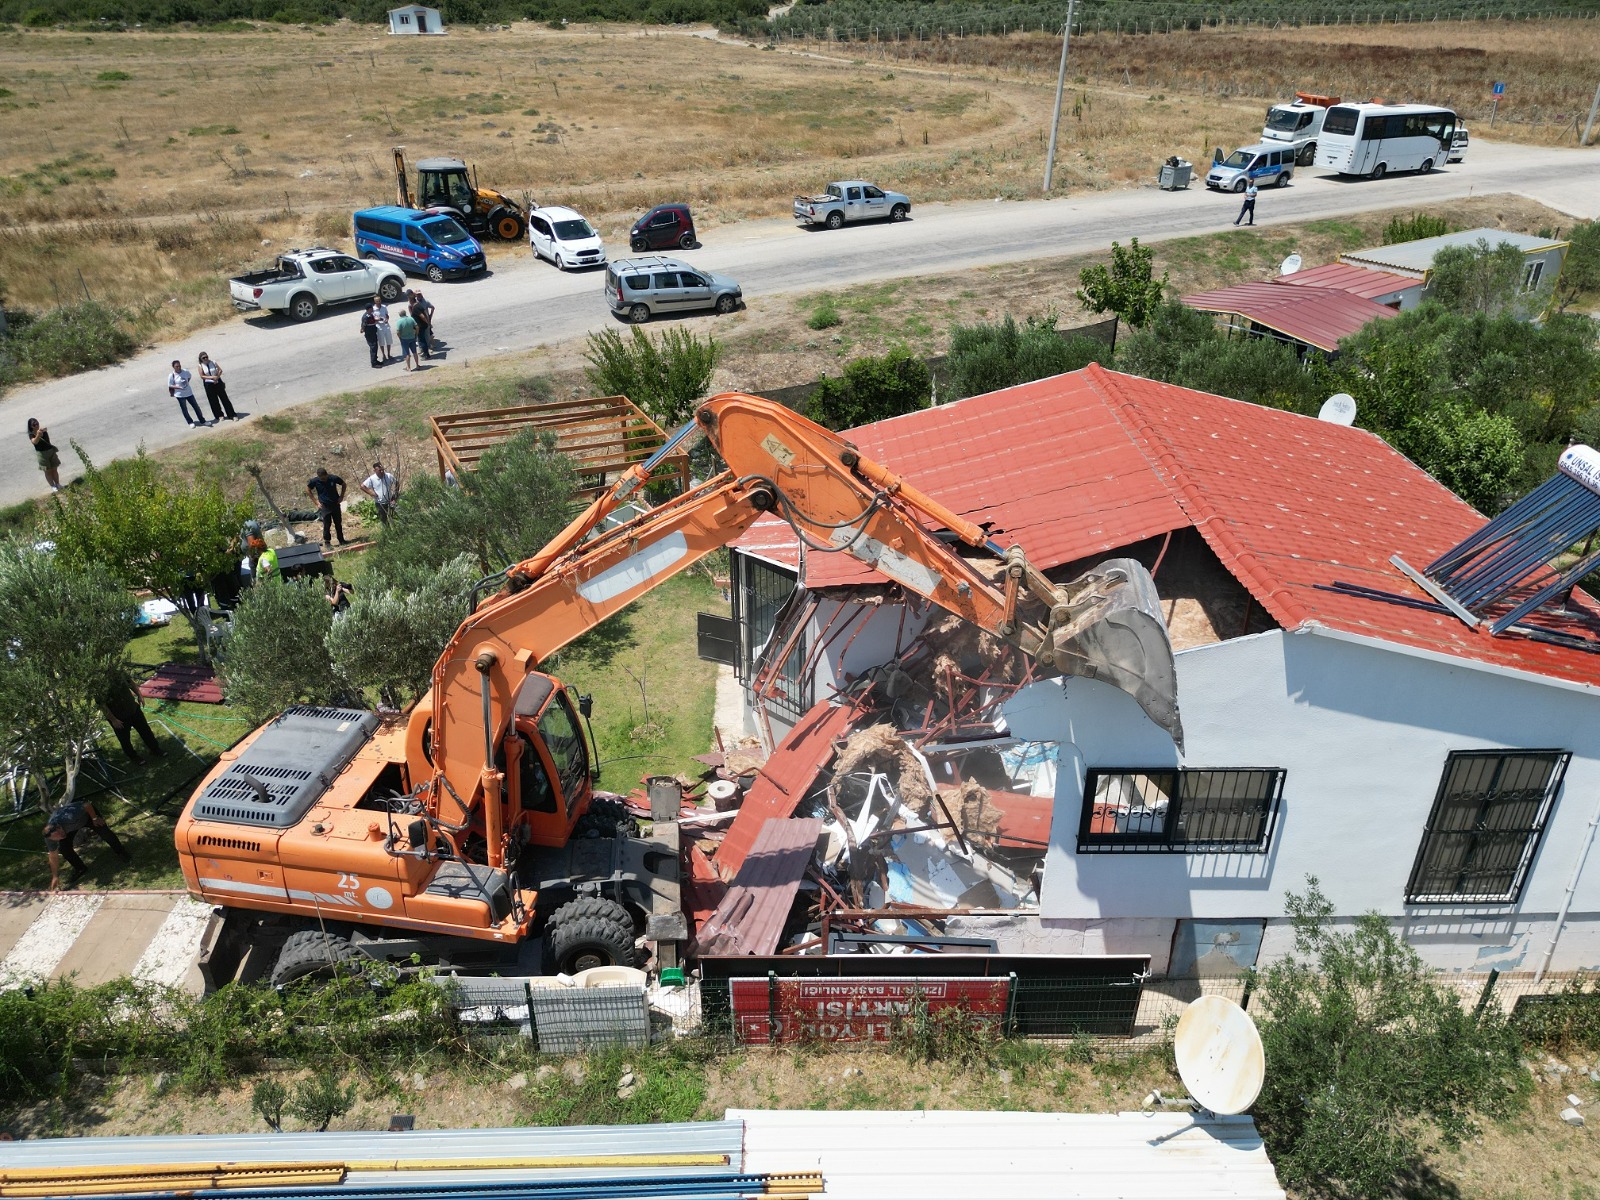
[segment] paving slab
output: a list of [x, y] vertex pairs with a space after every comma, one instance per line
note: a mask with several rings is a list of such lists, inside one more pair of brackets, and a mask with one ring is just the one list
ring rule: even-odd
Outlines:
[[55, 975], [74, 976], [81, 986], [93, 986], [130, 975], [153, 938], [172, 912], [177, 897], [169, 893], [136, 893], [108, 895], [55, 967]]
[[54, 976], [58, 966], [105, 901], [104, 895], [91, 893], [64, 893], [50, 895], [42, 908], [0, 963], [0, 988], [20, 986]]
[[0, 894], [0, 961], [5, 960], [19, 940], [45, 907], [46, 897], [43, 893], [10, 892]]

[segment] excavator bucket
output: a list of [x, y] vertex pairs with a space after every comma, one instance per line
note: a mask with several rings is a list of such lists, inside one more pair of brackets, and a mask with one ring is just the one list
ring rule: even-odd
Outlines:
[[1177, 706], [1173, 652], [1154, 583], [1147, 569], [1134, 559], [1109, 559], [1061, 588], [1061, 601], [1052, 609], [1047, 646], [1041, 650], [1041, 660], [1047, 654], [1060, 674], [1102, 680], [1128, 693], [1157, 725], [1169, 733], [1181, 752], [1184, 738]]

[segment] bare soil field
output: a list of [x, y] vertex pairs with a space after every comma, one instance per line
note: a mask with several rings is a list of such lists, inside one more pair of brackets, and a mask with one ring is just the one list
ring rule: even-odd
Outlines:
[[[483, 182], [519, 198], [578, 206], [614, 240], [645, 207], [670, 198], [690, 201], [703, 228], [786, 212], [790, 196], [839, 175], [870, 175], [923, 201], [1037, 195], [1058, 52], [1052, 39], [1028, 35], [899, 46], [758, 47], [700, 30], [587, 26], [558, 31], [524, 22], [504, 31], [454, 30], [448, 38], [419, 44], [346, 23], [323, 30], [265, 26], [253, 32], [77, 34], [16, 30], [0, 33], [0, 197], [0, 273], [11, 305], [41, 309], [88, 296], [124, 307], [148, 339], [208, 326], [230, 313], [225, 278], [285, 246], [347, 241], [351, 209], [393, 200], [392, 145], [404, 144], [411, 159], [449, 152], [476, 164]], [[1074, 42], [1075, 87], [1064, 109], [1056, 191], [1114, 188], [1145, 179], [1173, 151], [1203, 161], [1212, 146], [1237, 144], [1259, 131], [1262, 102], [1313, 84], [1357, 93], [1408, 87], [1470, 107], [1490, 77], [1509, 81], [1498, 135], [1554, 138], [1553, 115], [1594, 84], [1581, 72], [1600, 55], [1600, 22], [1285, 30], [1227, 30], [1156, 36], [1089, 35]], [[527, 248], [499, 245], [492, 255], [525, 254]], [[1529, 124], [1527, 105], [1539, 105], [1543, 124]]]

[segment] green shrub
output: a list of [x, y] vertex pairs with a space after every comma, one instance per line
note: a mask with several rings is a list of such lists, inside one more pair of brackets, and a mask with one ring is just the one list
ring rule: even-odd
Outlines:
[[253, 721], [263, 721], [298, 703], [329, 704], [341, 699], [347, 690], [336, 676], [325, 642], [334, 614], [321, 581], [293, 581], [257, 584], [246, 592], [232, 618], [232, 627], [217, 658], [228, 701], [240, 707]]
[[1312, 878], [1304, 895], [1290, 895], [1286, 903], [1295, 930], [1294, 952], [1254, 975], [1265, 1055], [1265, 1083], [1253, 1111], [1282, 1181], [1291, 1189], [1373, 1199], [1398, 1194], [1400, 1181], [1421, 1166], [1425, 1149], [1435, 1138], [1450, 1147], [1475, 1133], [1478, 1116], [1504, 1116], [1520, 1103], [1527, 1075], [1519, 1065], [1520, 1046], [1510, 1024], [1496, 1006], [1470, 1013], [1380, 913], [1358, 917], [1349, 933], [1330, 930], [1333, 907]]
[[99, 73], [96, 78], [101, 82], [119, 82], [132, 80], [133, 76], [126, 72], [119, 70], [107, 70]]
[[1020, 327], [1008, 313], [1000, 322], [953, 327], [945, 374], [948, 387], [954, 399], [983, 394], [1084, 367], [1091, 361], [1102, 362], [1110, 360], [1110, 351], [1101, 343], [1081, 336], [1065, 340], [1055, 328], [1053, 315], [1029, 319]]
[[820, 331], [840, 325], [844, 320], [831, 296], [825, 296], [816, 302], [806, 323], [810, 329]]
[[55, 377], [94, 369], [113, 364], [131, 355], [137, 348], [137, 340], [123, 327], [128, 316], [112, 306], [94, 301], [85, 301], [74, 305], [66, 305], [37, 316], [15, 328], [8, 339], [10, 356], [15, 360], [15, 373], [22, 377]]
[[1600, 1046], [1600, 991], [1596, 991], [1594, 976], [1580, 972], [1566, 983], [1561, 991], [1541, 996], [1526, 996], [1519, 1000], [1513, 1015], [1513, 1026], [1525, 1043], [1552, 1052], [1591, 1051]]
[[654, 340], [636, 326], [627, 338], [612, 328], [589, 336], [584, 352], [586, 376], [597, 394], [626, 396], [669, 432], [688, 422], [697, 404], [706, 394], [722, 351], [714, 337], [701, 338], [685, 328], [670, 328]]
[[840, 378], [824, 377], [807, 402], [806, 416], [833, 431], [849, 428], [929, 407], [932, 395], [932, 375], [925, 362], [903, 347], [896, 347], [884, 356], [858, 358], [847, 364]]
[[1081, 288], [1076, 294], [1078, 300], [1092, 313], [1113, 312], [1133, 328], [1141, 327], [1161, 304], [1168, 277], [1165, 272], [1159, 282], [1153, 278], [1153, 251], [1134, 237], [1126, 249], [1116, 242], [1112, 243], [1112, 260], [1110, 265], [1094, 264], [1079, 271]]
[[1445, 235], [1452, 232], [1452, 226], [1446, 218], [1421, 212], [1392, 218], [1383, 229], [1382, 245], [1391, 245]]

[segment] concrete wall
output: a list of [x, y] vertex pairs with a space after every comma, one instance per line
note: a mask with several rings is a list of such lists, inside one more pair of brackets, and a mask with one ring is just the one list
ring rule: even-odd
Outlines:
[[[1498, 675], [1461, 664], [1432, 661], [1319, 633], [1273, 631], [1177, 654], [1180, 703], [1187, 741], [1183, 767], [1283, 767], [1287, 772], [1279, 825], [1265, 854], [1076, 854], [1076, 840], [1087, 768], [1171, 767], [1180, 763], [1174, 747], [1124, 693], [1094, 681], [1066, 680], [1033, 685], [1006, 705], [1007, 719], [1018, 736], [1061, 742], [1054, 823], [1040, 906], [1046, 925], [1146, 918], [1220, 920], [1283, 917], [1286, 896], [1315, 874], [1340, 913], [1381, 912], [1401, 921], [1408, 937], [1437, 966], [1467, 970], [1533, 970], [1541, 958], [1600, 792], [1600, 696]], [[1514, 904], [1408, 905], [1403, 893], [1448, 754], [1454, 750], [1564, 748], [1574, 755], [1519, 901]], [[1583, 874], [1553, 968], [1566, 970], [1600, 963], [1600, 853]], [[1284, 927], [1270, 927], [1261, 953], [1268, 958], [1283, 947]]]

